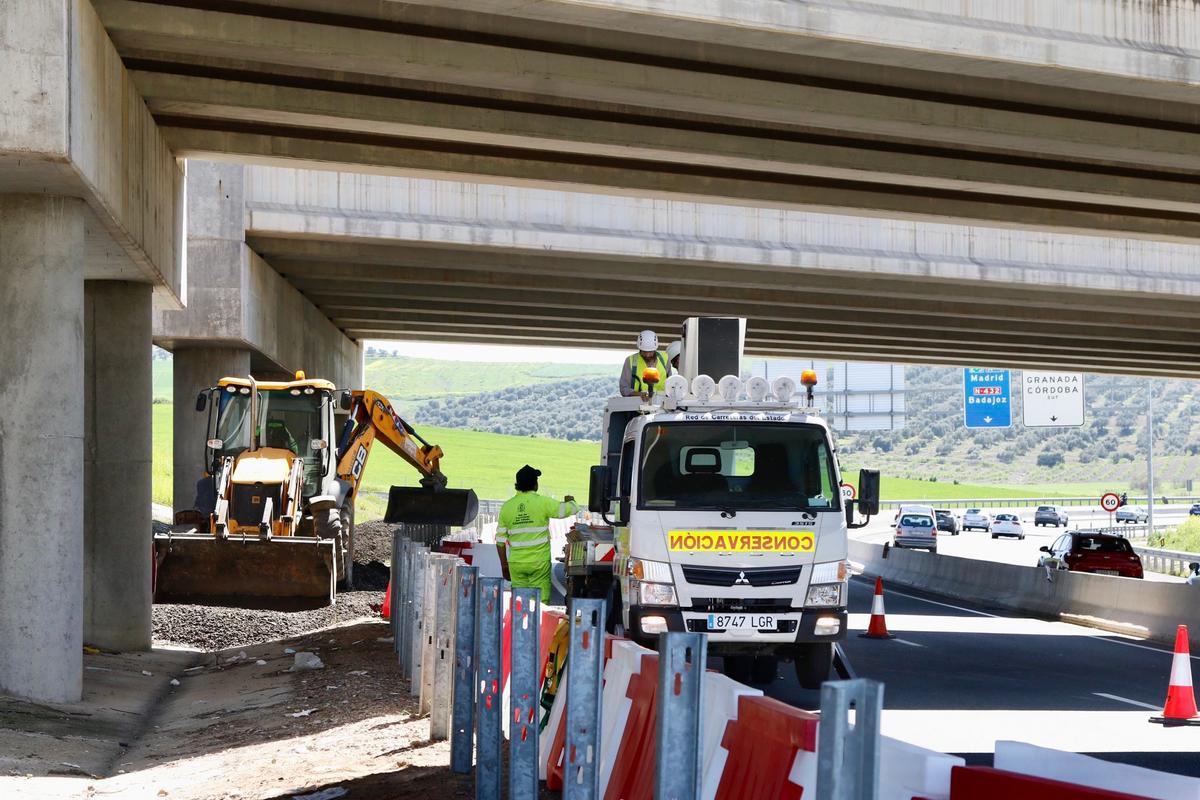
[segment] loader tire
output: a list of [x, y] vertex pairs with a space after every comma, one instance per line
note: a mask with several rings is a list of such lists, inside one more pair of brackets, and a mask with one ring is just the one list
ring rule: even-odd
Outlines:
[[337, 575], [337, 590], [346, 592], [352, 588], [353, 578], [353, 508], [348, 505], [324, 512], [319, 526], [321, 537], [334, 540], [334, 562]]

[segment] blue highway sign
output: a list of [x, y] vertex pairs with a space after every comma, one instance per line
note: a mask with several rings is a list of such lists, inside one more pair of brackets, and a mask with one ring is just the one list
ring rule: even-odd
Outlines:
[[1012, 415], [1011, 410], [1010, 375], [1008, 370], [981, 368], [965, 368], [963, 376], [964, 394], [965, 424], [966, 428], [1006, 428], [1011, 426]]

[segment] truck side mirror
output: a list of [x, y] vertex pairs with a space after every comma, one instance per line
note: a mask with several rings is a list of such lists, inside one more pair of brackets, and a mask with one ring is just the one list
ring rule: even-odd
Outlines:
[[195, 408], [197, 412], [202, 412], [206, 409], [208, 397], [207, 392], [200, 392], [197, 396], [195, 404]]
[[610, 477], [610, 469], [606, 464], [590, 467], [588, 508], [590, 512], [607, 513], [609, 509], [608, 489]]
[[880, 472], [876, 470], [861, 469], [859, 473], [857, 502], [859, 512], [866, 516], [874, 516], [878, 514], [880, 509]]
[[340, 393], [339, 400], [339, 406], [341, 410], [348, 411], [351, 409], [353, 400], [352, 392], [348, 390], [345, 390]]

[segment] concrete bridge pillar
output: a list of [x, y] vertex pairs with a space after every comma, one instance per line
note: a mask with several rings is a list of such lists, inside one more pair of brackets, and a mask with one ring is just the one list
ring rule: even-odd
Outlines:
[[196, 412], [194, 400], [200, 391], [214, 385], [222, 376], [247, 376], [251, 374], [251, 354], [249, 350], [230, 347], [201, 347], [176, 350], [173, 354], [174, 363], [173, 368], [173, 507], [175, 511], [194, 508], [195, 488], [205, 469], [205, 444], [207, 437], [208, 412]]
[[84, 502], [84, 265], [85, 205], [82, 200], [44, 195], [0, 195], [0, 320], [4, 320], [4, 335], [0, 350], [0, 692], [54, 702], [79, 701], [82, 685], [83, 529]]
[[85, 286], [85, 409], [84, 598], [83, 635], [85, 643], [112, 650], [142, 650], [150, 648], [152, 628], [151, 556], [152, 446], [151, 284], [114, 281], [86, 281]]

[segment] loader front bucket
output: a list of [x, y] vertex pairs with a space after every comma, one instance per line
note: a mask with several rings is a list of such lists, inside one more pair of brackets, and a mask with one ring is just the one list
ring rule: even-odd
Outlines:
[[232, 535], [223, 539], [209, 533], [157, 533], [154, 538], [156, 569], [155, 601], [260, 608], [294, 609], [319, 607], [333, 603], [337, 579], [333, 540], [310, 537], [275, 537], [268, 540], [255, 536]]
[[469, 489], [457, 489], [391, 486], [385, 522], [414, 524], [443, 525], [460, 527], [470, 525], [478, 514], [478, 499], [474, 491]]

